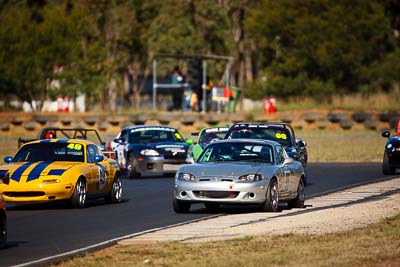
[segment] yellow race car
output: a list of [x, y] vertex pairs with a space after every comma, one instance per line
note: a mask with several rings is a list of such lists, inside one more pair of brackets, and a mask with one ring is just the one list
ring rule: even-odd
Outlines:
[[25, 143], [18, 151], [14, 157], [5, 157], [4, 160], [7, 164], [0, 166], [0, 177], [4, 181], [0, 186], [0, 194], [2, 194], [6, 202], [13, 203], [21, 203], [44, 202], [59, 200], [69, 200], [73, 207], [81, 208], [85, 206], [87, 197], [104, 197], [108, 202], [113, 203], [121, 202], [122, 198], [122, 187], [121, 174], [117, 163], [115, 160], [104, 157], [99, 147], [94, 143], [88, 140], [72, 139], [45, 139]]

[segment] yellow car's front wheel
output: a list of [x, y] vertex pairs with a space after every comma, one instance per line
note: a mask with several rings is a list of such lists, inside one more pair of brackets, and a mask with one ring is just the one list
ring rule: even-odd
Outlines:
[[71, 199], [71, 203], [73, 207], [78, 208], [82, 208], [85, 206], [86, 202], [86, 185], [85, 181], [82, 177], [80, 178], [79, 178], [76, 184], [74, 192]]

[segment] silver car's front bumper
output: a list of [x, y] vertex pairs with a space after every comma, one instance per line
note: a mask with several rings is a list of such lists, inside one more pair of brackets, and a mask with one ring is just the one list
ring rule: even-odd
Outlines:
[[194, 203], [203, 203], [207, 202], [233, 204], [260, 204], [265, 202], [267, 186], [268, 182], [264, 181], [247, 183], [237, 182], [232, 182], [220, 181], [216, 182], [212, 181], [202, 182], [189, 182], [178, 180], [176, 182], [174, 191], [176, 199], [184, 201], [188, 201]]

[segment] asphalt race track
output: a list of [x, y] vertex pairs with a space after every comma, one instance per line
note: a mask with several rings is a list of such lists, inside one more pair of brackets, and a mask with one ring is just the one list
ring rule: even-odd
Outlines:
[[[148, 176], [133, 180], [123, 179], [124, 201], [119, 204], [106, 204], [102, 199], [90, 201], [88, 207], [83, 209], [70, 209], [67, 204], [62, 202], [46, 204], [24, 205], [18, 205], [8, 204], [8, 247], [0, 251], [0, 266], [6, 266], [19, 265], [71, 251], [98, 244], [102, 242], [155, 228], [215, 215], [209, 213], [199, 204], [193, 205], [190, 214], [182, 215], [177, 215], [172, 211], [171, 197], [173, 182], [173, 177], [163, 177]], [[381, 163], [316, 163], [307, 165], [307, 177], [306, 196], [312, 196], [350, 186], [386, 178], [381, 171]]]

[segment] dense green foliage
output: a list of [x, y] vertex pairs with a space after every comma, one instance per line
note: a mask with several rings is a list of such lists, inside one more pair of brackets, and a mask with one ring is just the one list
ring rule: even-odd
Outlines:
[[[310, 96], [326, 101], [332, 94], [355, 92], [369, 93], [379, 91], [387, 91], [398, 87], [400, 68], [397, 63], [400, 59], [399, 41], [400, 1], [394, 0], [256, 0], [173, 0], [158, 1], [154, 0], [5, 0], [0, 2], [0, 97], [5, 98], [15, 95], [24, 100], [56, 98], [58, 94], [74, 96], [86, 94], [90, 108], [101, 102], [101, 108], [114, 110], [113, 106], [105, 105], [121, 98], [128, 104], [138, 103], [145, 81], [151, 74], [153, 56], [159, 53], [233, 56], [230, 84], [242, 87], [246, 97], [256, 99], [272, 94], [285, 98], [296, 96]], [[212, 79], [224, 82], [225, 61], [209, 61], [209, 74]], [[180, 65], [184, 71], [188, 63], [183, 59], [170, 59], [160, 65], [160, 74], [167, 76], [174, 65]], [[55, 72], [55, 66], [62, 66], [63, 72]], [[55, 86], [51, 83], [58, 80], [62, 86]], [[131, 86], [127, 85], [127, 80], [131, 81]]]

